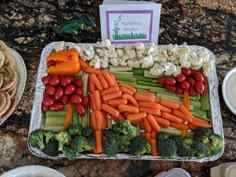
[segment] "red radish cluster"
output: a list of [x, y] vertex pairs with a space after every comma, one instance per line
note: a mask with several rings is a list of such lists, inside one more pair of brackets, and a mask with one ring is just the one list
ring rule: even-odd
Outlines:
[[51, 75], [47, 75], [49, 76], [44, 76], [42, 79], [43, 84], [45, 85], [45, 90], [42, 103], [42, 107], [44, 111], [50, 110], [55, 111], [60, 111], [64, 109], [64, 105], [68, 104], [69, 102], [73, 104], [76, 104], [76, 109], [77, 113], [81, 116], [85, 116], [85, 109], [88, 107], [89, 103], [89, 97], [87, 96], [83, 96], [82, 83], [81, 79], [77, 78], [73, 78], [72, 76], [65, 76]]
[[163, 77], [158, 79], [158, 83], [161, 84], [163, 84], [166, 89], [172, 92], [176, 92], [178, 94], [182, 94], [184, 90], [185, 91], [188, 91], [190, 96], [196, 96], [197, 94], [198, 93], [202, 95], [206, 95], [207, 91], [207, 89], [206, 85], [208, 84], [208, 80], [207, 77], [204, 77], [203, 74], [197, 71], [189, 69], [190, 68], [182, 68], [182, 72], [176, 77]]

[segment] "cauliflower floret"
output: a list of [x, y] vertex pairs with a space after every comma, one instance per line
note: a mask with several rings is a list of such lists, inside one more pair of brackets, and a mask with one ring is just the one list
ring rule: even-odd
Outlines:
[[65, 50], [64, 49], [65, 43], [64, 41], [59, 41], [61, 42], [57, 42], [54, 48], [56, 52], [61, 51]]
[[167, 50], [165, 47], [162, 47], [158, 48], [158, 55], [161, 55], [166, 58], [168, 57]]
[[126, 49], [125, 50], [125, 54], [130, 58], [128, 59], [132, 59], [136, 57], [136, 53], [134, 49], [128, 49], [130, 50]]
[[169, 76], [173, 74], [176, 70], [176, 65], [170, 62], [161, 62], [160, 64], [163, 66], [164, 70], [164, 74], [167, 76]]
[[153, 59], [154, 61], [163, 62], [167, 61], [167, 57], [166, 57], [162, 55], [158, 54], [158, 55], [153, 57]]
[[208, 77], [210, 73], [210, 72], [213, 68], [213, 61], [208, 61], [208, 62], [203, 64], [202, 68], [203, 70], [203, 74]]
[[148, 56], [143, 58], [142, 61], [141, 67], [144, 68], [146, 68], [151, 67], [154, 63], [153, 57], [150, 55]]
[[76, 50], [74, 51], [78, 52], [79, 55], [82, 59], [83, 55], [83, 51], [82, 48], [75, 44], [71, 43], [71, 44], [68, 48], [68, 50]]
[[84, 52], [83, 58], [87, 60], [90, 60], [94, 58], [95, 53], [94, 49], [91, 45], [87, 45], [81, 48], [83, 48], [83, 54]]
[[155, 44], [154, 43], [150, 46], [149, 47], [147, 50], [147, 54], [149, 55], [156, 56], [158, 54], [158, 50]]
[[202, 58], [202, 62], [205, 63], [209, 61], [209, 54], [207, 49], [206, 48], [194, 49], [195, 48], [191, 49], [194, 51], [199, 58]]
[[177, 56], [176, 55], [172, 55], [168, 57], [168, 61], [174, 63], [176, 65], [180, 64], [179, 63], [179, 60]]
[[191, 66], [190, 55], [189, 57], [190, 49], [188, 48], [179, 48], [178, 52], [179, 62], [182, 67], [185, 67], [190, 68]]
[[94, 68], [98, 69], [102, 68], [101, 67], [100, 59], [96, 54], [93, 59], [89, 62], [89, 66], [93, 66]]
[[198, 57], [197, 55], [193, 50], [190, 55], [191, 57], [190, 56], [191, 65], [192, 67], [196, 66], [200, 66], [200, 68], [203, 63], [203, 58], [202, 57]]
[[171, 44], [167, 46], [167, 53], [169, 56], [176, 55], [177, 49], [178, 49], [178, 45], [174, 44], [176, 45], [173, 45]]
[[154, 76], [159, 76], [163, 75], [163, 73], [165, 70], [163, 66], [157, 63], [155, 63], [153, 67], [150, 69], [149, 73]]
[[136, 52], [136, 54], [138, 58], [142, 58], [146, 53], [146, 48], [144, 44], [140, 42], [139, 42], [135, 44]]
[[118, 58], [110, 58], [110, 63], [114, 66], [119, 66], [119, 63]]
[[177, 77], [180, 73], [181, 75], [181, 66], [176, 66], [176, 70], [173, 74], [174, 77]]
[[108, 68], [109, 64], [109, 59], [106, 57], [102, 57], [104, 58], [100, 58], [101, 66], [103, 68]]
[[122, 58], [125, 54], [124, 50], [122, 49], [116, 49], [117, 56], [120, 58]]
[[140, 61], [136, 60], [128, 60], [127, 62], [129, 67], [135, 68], [139, 68], [140, 66]]
[[108, 50], [105, 48], [97, 48], [96, 50], [96, 54], [100, 57], [108, 56]]
[[120, 60], [118, 60], [120, 65], [123, 66], [127, 66], [128, 65], [127, 60], [130, 58], [126, 55], [121, 58], [118, 59]]
[[145, 49], [145, 45], [141, 42], [137, 42], [136, 44], [135, 42], [135, 47], [137, 50], [144, 49]]
[[100, 42], [99, 47], [104, 48], [104, 47], [108, 49], [109, 49], [111, 45], [111, 41], [108, 39], [103, 40], [105, 41], [101, 41], [101, 44]]
[[117, 52], [116, 54], [115, 46], [114, 48], [113, 46], [109, 48], [107, 55], [107, 57], [117, 57]]

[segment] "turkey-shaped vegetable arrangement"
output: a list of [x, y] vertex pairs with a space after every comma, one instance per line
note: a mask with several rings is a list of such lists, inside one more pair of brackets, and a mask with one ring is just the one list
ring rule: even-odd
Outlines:
[[110, 44], [110, 41], [106, 40], [95, 46], [85, 45], [81, 46], [73, 45], [68, 48], [62, 48], [49, 54], [46, 59], [48, 75], [42, 77], [42, 82], [45, 86], [42, 104], [42, 109], [44, 117], [44, 123], [42, 127], [31, 132], [29, 136], [29, 143], [33, 148], [37, 148], [49, 156], [57, 156], [61, 154], [72, 160], [78, 158], [83, 154], [105, 154], [109, 157], [116, 157], [120, 152], [139, 157], [148, 156], [158, 156], [159, 158], [174, 159], [181, 157], [188, 159], [202, 159], [220, 154], [224, 147], [223, 137], [212, 131], [212, 121], [208, 87], [208, 76], [213, 68], [206, 48], [197, 49], [186, 46], [172, 46], [158, 47], [154, 45], [145, 46], [141, 43], [135, 45], [123, 47], [116, 47]]

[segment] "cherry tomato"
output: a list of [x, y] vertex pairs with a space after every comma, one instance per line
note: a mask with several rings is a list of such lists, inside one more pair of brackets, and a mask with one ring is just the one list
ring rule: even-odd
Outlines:
[[49, 109], [52, 111], [60, 111], [64, 109], [64, 105], [61, 103], [54, 103], [53, 105], [49, 106]]
[[45, 88], [46, 93], [49, 95], [54, 95], [55, 93], [55, 88], [53, 86], [49, 85], [48, 84]]
[[87, 108], [90, 102], [89, 97], [90, 96], [84, 96], [82, 99], [82, 104]]
[[51, 60], [47, 62], [47, 67], [55, 66], [56, 65], [56, 61]]
[[182, 94], [183, 93], [183, 89], [180, 87], [182, 86], [178, 86], [176, 89], [176, 93], [178, 94]]
[[185, 75], [183, 74], [179, 74], [177, 77], [177, 81], [179, 82], [183, 82], [185, 79]]
[[176, 87], [172, 85], [165, 85], [165, 87], [168, 91], [175, 92], [176, 91]]
[[75, 90], [75, 86], [73, 85], [69, 85], [65, 87], [64, 92], [65, 95], [69, 95], [73, 94]]
[[48, 93], [44, 92], [43, 95], [43, 97], [50, 97], [50, 95]]
[[191, 69], [185, 67], [183, 68], [182, 69], [182, 75], [183, 73], [186, 77], [187, 76], [191, 74]]
[[187, 81], [188, 81], [190, 86], [194, 86], [195, 84], [195, 80], [193, 78], [189, 77], [188, 76]]
[[197, 94], [197, 93], [193, 87], [190, 87], [189, 90], [189, 95], [192, 96], [196, 96]]
[[64, 87], [72, 83], [73, 79], [73, 77], [69, 76], [65, 76], [67, 77], [63, 77], [60, 81], [60, 85], [63, 87]]
[[204, 82], [203, 82], [205, 85], [208, 84], [208, 77], [204, 76]]
[[54, 104], [54, 102], [52, 98], [48, 97], [44, 97], [42, 103], [47, 106], [50, 106]]
[[49, 85], [56, 86], [59, 84], [59, 80], [60, 81], [58, 76], [56, 75], [51, 75], [48, 83]]
[[75, 88], [75, 89], [74, 93], [82, 96], [83, 95], [83, 91], [82, 88], [77, 88], [79, 87]]
[[84, 106], [80, 103], [78, 104], [76, 104], [76, 111], [80, 116], [84, 116], [85, 114], [85, 110]]
[[166, 78], [167, 77], [162, 77], [160, 78], [156, 81], [160, 84], [165, 84]]
[[204, 82], [204, 78], [202, 74], [199, 72], [195, 72], [193, 75], [196, 80], [199, 81]]
[[54, 93], [54, 98], [56, 101], [60, 100], [63, 96], [63, 88], [59, 87], [56, 89], [55, 95]]
[[43, 111], [48, 111], [49, 110], [49, 106], [48, 106], [44, 104], [42, 104], [42, 107]]
[[73, 84], [77, 87], [81, 87], [82, 86], [82, 82], [81, 79], [77, 78], [75, 78], [73, 83], [75, 83]]
[[204, 86], [205, 87], [203, 83], [204, 82], [198, 81], [195, 83], [195, 88], [198, 93], [202, 94], [204, 90]]
[[66, 105], [67, 103], [68, 105], [69, 100], [69, 96], [65, 95], [63, 95], [61, 100], [62, 104]]
[[45, 85], [47, 85], [50, 79], [50, 77], [49, 76], [46, 76], [42, 77], [42, 83]]
[[190, 85], [189, 84], [187, 81], [183, 81], [181, 84], [182, 89], [185, 91], [189, 90]]
[[166, 78], [165, 83], [167, 85], [171, 86], [175, 84], [176, 82], [175, 78], [168, 77], [170, 78]]
[[70, 98], [70, 102], [72, 103], [79, 104], [77, 103], [82, 103], [82, 99], [80, 95], [76, 94], [72, 95]]

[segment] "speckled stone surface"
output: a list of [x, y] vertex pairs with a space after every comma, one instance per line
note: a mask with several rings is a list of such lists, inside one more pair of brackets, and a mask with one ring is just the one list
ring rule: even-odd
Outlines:
[[25, 91], [21, 101], [13, 115], [0, 127], [0, 174], [8, 170], [24, 165], [38, 164], [48, 166], [58, 170], [68, 177], [129, 177], [150, 177], [164, 170], [168, 170], [175, 167], [180, 167], [186, 169], [194, 177], [208, 177], [210, 168], [221, 163], [235, 161], [236, 157], [236, 116], [231, 113], [224, 103], [221, 92], [221, 86], [224, 76], [231, 68], [236, 67], [236, 0], [200, 0], [192, 1], [188, 0], [172, 1], [164, 0], [155, 2], [162, 2], [162, 7], [159, 40], [160, 44], [180, 44], [184, 43], [204, 46], [213, 51], [216, 57], [217, 71], [220, 83], [219, 90], [225, 137], [225, 151], [221, 158], [216, 161], [204, 163], [161, 161], [117, 160], [80, 160], [76, 161], [60, 160], [55, 161], [39, 158], [32, 155], [29, 151], [27, 145], [27, 138], [36, 78], [37, 69], [42, 49], [50, 42], [64, 39], [56, 36], [53, 29], [68, 19], [84, 14], [89, 14], [96, 19], [97, 27], [93, 31], [85, 32], [81, 32], [76, 39], [77, 42], [95, 42], [100, 40], [99, 13], [98, 6], [102, 1], [91, 0], [87, 1], [71, 0], [50, 0], [46, 1], [32, 0], [0, 0], [0, 39], [4, 40], [11, 47], [18, 51], [24, 59], [27, 67], [28, 76]]

